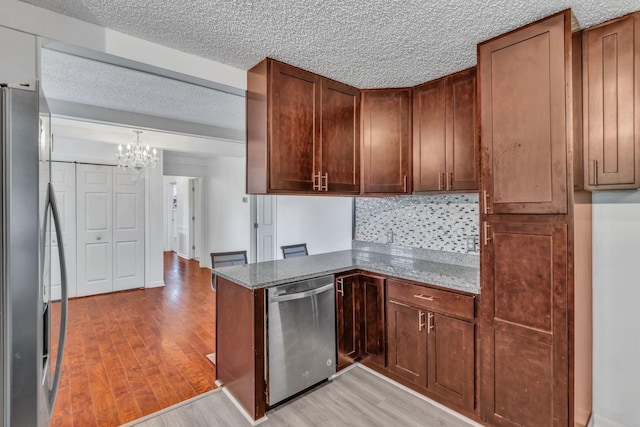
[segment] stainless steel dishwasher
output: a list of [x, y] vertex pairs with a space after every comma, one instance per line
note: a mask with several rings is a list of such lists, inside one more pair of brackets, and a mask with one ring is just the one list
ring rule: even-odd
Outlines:
[[324, 276], [317, 278], [283, 285], [268, 289], [268, 404], [271, 406], [328, 378], [336, 372], [335, 301], [334, 276]]

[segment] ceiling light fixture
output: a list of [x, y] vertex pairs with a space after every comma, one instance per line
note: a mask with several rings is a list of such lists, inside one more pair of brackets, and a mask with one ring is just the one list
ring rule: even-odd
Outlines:
[[144, 180], [144, 169], [152, 169], [156, 167], [159, 161], [156, 148], [151, 149], [149, 145], [144, 146], [140, 140], [140, 134], [144, 132], [139, 130], [132, 131], [136, 134], [136, 141], [128, 144], [124, 148], [122, 144], [118, 144], [118, 151], [116, 155], [118, 162], [118, 167], [130, 172], [133, 176], [134, 183]]

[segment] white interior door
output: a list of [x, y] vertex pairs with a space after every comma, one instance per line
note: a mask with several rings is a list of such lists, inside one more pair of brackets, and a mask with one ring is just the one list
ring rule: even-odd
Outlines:
[[[62, 162], [51, 162], [51, 182], [54, 188], [60, 216], [66, 262], [67, 272], [68, 289], [69, 297], [75, 297], [77, 294], [76, 283], [76, 187], [75, 164]], [[51, 242], [53, 249], [51, 253], [52, 260], [51, 267], [51, 277], [52, 291], [51, 298], [58, 301], [61, 297], [61, 275], [59, 257], [57, 247], [58, 243], [54, 227], [52, 223], [52, 238]]]
[[144, 287], [144, 182], [134, 182], [131, 174], [113, 166], [113, 291], [118, 291]]
[[276, 196], [263, 196], [259, 195], [257, 198], [257, 262], [268, 261], [276, 259], [276, 235]]
[[113, 257], [112, 238], [112, 219], [113, 209], [112, 205], [113, 193], [112, 189], [113, 167], [92, 165], [78, 164], [76, 169], [77, 185], [77, 296], [83, 296], [109, 292], [113, 291], [113, 274], [112, 261]]

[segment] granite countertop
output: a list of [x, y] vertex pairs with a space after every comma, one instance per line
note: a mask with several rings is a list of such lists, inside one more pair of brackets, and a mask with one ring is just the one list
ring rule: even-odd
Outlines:
[[356, 269], [429, 284], [476, 294], [480, 293], [479, 276], [479, 268], [430, 261], [414, 258], [353, 249], [349, 250], [271, 261], [217, 268], [212, 271], [219, 276], [250, 289], [258, 289]]

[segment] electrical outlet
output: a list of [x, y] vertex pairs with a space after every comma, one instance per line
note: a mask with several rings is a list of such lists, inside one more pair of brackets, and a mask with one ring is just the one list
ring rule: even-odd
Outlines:
[[477, 239], [475, 235], [465, 236], [466, 246], [466, 252], [468, 253], [473, 252], [477, 252]]
[[394, 235], [393, 230], [388, 230], [386, 234], [386, 239], [387, 243], [393, 243], [394, 239]]

